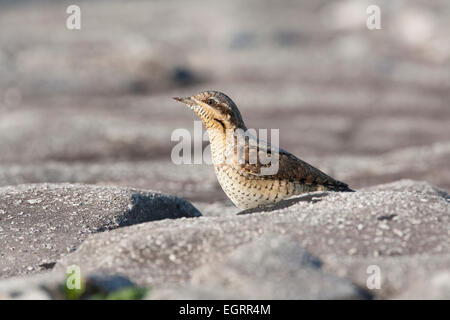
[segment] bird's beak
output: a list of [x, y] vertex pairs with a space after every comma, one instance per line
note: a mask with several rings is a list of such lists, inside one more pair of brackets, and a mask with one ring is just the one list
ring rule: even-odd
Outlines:
[[198, 104], [190, 97], [173, 97], [174, 100], [181, 102], [189, 106], [194, 106], [192, 105]]

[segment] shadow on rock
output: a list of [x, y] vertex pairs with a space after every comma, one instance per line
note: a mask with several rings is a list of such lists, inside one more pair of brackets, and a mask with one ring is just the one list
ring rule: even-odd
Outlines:
[[[131, 197], [131, 202], [129, 206], [129, 210], [120, 217], [117, 220], [118, 227], [128, 226], [146, 222], [168, 219], [176, 219], [185, 217], [190, 218], [203, 216], [193, 205], [186, 201], [176, 201], [168, 196], [157, 194], [134, 193]], [[110, 229], [115, 229], [117, 226], [110, 228], [106, 226], [97, 230], [100, 232]]]
[[326, 196], [329, 194], [326, 192], [323, 193], [303, 195], [298, 197], [282, 200], [276, 203], [264, 206], [260, 206], [255, 208], [249, 209], [244, 210], [236, 214], [239, 215], [250, 214], [258, 212], [269, 212], [277, 210], [286, 208], [295, 204], [299, 202], [308, 202], [315, 203], [321, 201], [321, 198]]

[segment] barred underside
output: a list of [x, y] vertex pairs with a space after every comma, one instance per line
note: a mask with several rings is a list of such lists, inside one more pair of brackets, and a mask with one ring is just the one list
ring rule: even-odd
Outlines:
[[225, 193], [236, 206], [242, 209], [246, 209], [277, 202], [295, 195], [320, 190], [325, 190], [323, 186], [319, 185], [308, 185], [290, 181], [274, 179], [269, 177], [249, 175], [244, 172], [240, 172], [229, 166], [224, 165], [215, 168], [216, 175], [221, 186]]

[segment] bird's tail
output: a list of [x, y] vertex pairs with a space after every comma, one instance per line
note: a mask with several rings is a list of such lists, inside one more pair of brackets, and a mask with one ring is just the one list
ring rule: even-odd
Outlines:
[[335, 180], [327, 185], [327, 189], [331, 191], [344, 192], [355, 192], [355, 190], [351, 189], [348, 185], [342, 182]]

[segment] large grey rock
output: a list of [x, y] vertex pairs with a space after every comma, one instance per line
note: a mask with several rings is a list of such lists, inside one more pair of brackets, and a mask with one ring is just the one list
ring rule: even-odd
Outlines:
[[[366, 285], [368, 275], [366, 271], [369, 265], [381, 263], [386, 259], [392, 264], [403, 261], [401, 265], [403, 272], [394, 272], [397, 277], [384, 277], [383, 290], [374, 290], [373, 294], [385, 297], [400, 292], [416, 273], [428, 270], [436, 271], [450, 266], [447, 257], [450, 252], [448, 237], [450, 210], [447, 194], [425, 183], [410, 181], [402, 181], [352, 193], [317, 193], [298, 197], [295, 202], [290, 200], [256, 212], [234, 216], [157, 221], [119, 229], [89, 237], [74, 253], [61, 259], [55, 269], [64, 269], [66, 265], [77, 264], [87, 272], [124, 273], [139, 285], [165, 286], [190, 280], [195, 269], [220, 260], [240, 246], [257, 239], [266, 234], [287, 235], [300, 246], [324, 261], [324, 269], [338, 273], [343, 273], [362, 287]], [[432, 269], [426, 260], [439, 262]], [[419, 259], [427, 254], [432, 259]], [[346, 260], [358, 259], [352, 264]], [[389, 272], [388, 265], [382, 270]]]
[[234, 292], [237, 296], [228, 298], [265, 299], [368, 299], [370, 295], [351, 283], [350, 281], [325, 272], [321, 268], [322, 262], [303, 249], [295, 242], [286, 237], [280, 237], [267, 235], [238, 248], [222, 261], [204, 266], [194, 272], [190, 286], [160, 292], [157, 291], [149, 297], [156, 299], [162, 298], [201, 299], [223, 298], [224, 294]]
[[195, 217], [200, 216], [200, 212], [188, 202], [179, 198], [148, 191], [143, 191], [127, 188], [110, 187], [74, 184], [37, 184], [0, 188], [0, 257], [0, 277], [8, 277], [21, 274], [41, 271], [52, 267], [60, 257], [76, 249], [89, 234], [143, 222], [184, 217]]

